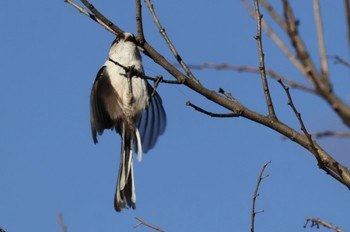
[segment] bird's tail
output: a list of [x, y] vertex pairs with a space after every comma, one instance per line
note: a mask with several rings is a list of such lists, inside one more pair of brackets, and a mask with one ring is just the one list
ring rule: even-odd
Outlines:
[[[114, 202], [115, 209], [118, 213], [124, 208], [126, 208], [126, 205], [134, 209], [136, 208], [136, 198], [134, 181], [133, 162], [132, 152], [133, 138], [133, 133], [129, 133], [123, 127], [121, 135], [122, 135], [121, 158], [120, 162], [119, 173]], [[139, 136], [137, 136], [138, 132], [135, 132], [137, 141]], [[137, 148], [140, 150], [140, 147]]]

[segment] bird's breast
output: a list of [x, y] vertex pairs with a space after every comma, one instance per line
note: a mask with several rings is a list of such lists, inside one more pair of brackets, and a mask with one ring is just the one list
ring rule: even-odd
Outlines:
[[126, 117], [133, 117], [142, 113], [148, 104], [148, 94], [146, 82], [144, 79], [135, 76], [131, 78], [126, 77], [125, 72], [123, 68], [116, 65], [107, 66], [107, 71], [112, 85], [115, 90], [120, 98], [119, 101], [124, 112], [123, 112]]

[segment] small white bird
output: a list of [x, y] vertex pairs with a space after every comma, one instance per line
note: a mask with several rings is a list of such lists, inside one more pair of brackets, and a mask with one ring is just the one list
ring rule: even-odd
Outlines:
[[147, 81], [140, 77], [127, 74], [124, 68], [132, 68], [143, 75], [144, 71], [142, 65], [141, 56], [137, 48], [135, 37], [130, 33], [122, 33], [113, 42], [109, 52], [108, 58], [104, 65], [99, 71], [93, 85], [90, 98], [90, 120], [93, 139], [95, 144], [98, 142], [97, 137], [97, 132], [100, 136], [105, 129], [115, 129], [121, 136], [121, 157], [117, 184], [114, 203], [115, 210], [119, 212], [128, 206], [134, 209], [136, 200], [134, 180], [132, 152], [134, 146], [138, 154], [138, 160], [141, 161], [142, 151], [146, 152], [154, 146], [157, 140], [158, 136], [164, 132], [166, 125], [166, 115], [162, 105], [162, 101], [160, 97], [156, 92], [152, 95], [153, 89]]

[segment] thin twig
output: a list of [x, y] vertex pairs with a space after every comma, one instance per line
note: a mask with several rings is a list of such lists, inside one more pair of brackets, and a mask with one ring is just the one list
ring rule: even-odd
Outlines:
[[287, 29], [287, 24], [285, 22], [274, 9], [266, 0], [260, 0], [261, 5], [267, 10], [272, 18], [285, 30]]
[[[195, 65], [189, 65], [190, 68], [195, 69], [207, 69], [226, 70], [230, 70], [239, 72], [256, 73], [260, 73], [260, 69], [256, 67], [248, 66], [241, 66], [226, 64], [221, 64], [203, 63], [205, 64]], [[308, 92], [316, 94], [316, 91], [312, 88], [299, 83], [292, 80], [283, 76], [275, 71], [270, 69], [266, 69], [266, 74], [270, 77], [277, 80], [281, 79], [283, 82], [287, 83], [290, 87], [302, 90]]]
[[348, 45], [349, 53], [350, 51], [350, 0], [344, 0], [344, 5], [346, 17], [346, 21], [347, 33], [347, 37]]
[[[325, 160], [322, 159], [322, 157], [319, 152], [319, 146], [316, 147], [315, 143], [312, 139], [311, 135], [307, 130], [303, 121], [301, 117], [301, 115], [296, 108], [292, 100], [290, 92], [288, 87], [284, 85], [284, 84], [281, 80], [277, 81], [279, 82], [285, 91], [287, 95], [288, 99], [288, 104], [292, 109], [296, 116], [300, 124], [302, 130], [308, 141], [308, 148], [314, 155], [318, 163], [319, 168], [323, 169], [326, 173], [330, 175], [341, 183], [343, 180], [342, 173], [344, 172], [340, 169], [342, 168], [338, 162], [330, 163]], [[330, 165], [333, 166], [332, 169], [328, 166]], [[332, 170], [334, 168], [337, 170]]]
[[120, 28], [114, 24], [109, 20], [94, 7], [89, 1], [85, 0], [80, 0], [91, 12], [96, 18], [102, 21], [103, 25], [107, 25], [112, 31], [114, 34], [118, 35], [122, 33], [124, 33], [124, 31]]
[[264, 212], [264, 210], [256, 211], [255, 208], [256, 200], [259, 195], [258, 191], [259, 189], [260, 184], [263, 179], [269, 176], [269, 174], [268, 174], [265, 176], [264, 177], [262, 176], [266, 167], [272, 162], [270, 161], [269, 161], [263, 165], [258, 178], [255, 189], [252, 202], [251, 219], [251, 227], [250, 231], [253, 232], [254, 232], [255, 219], [255, 215], [259, 213]]
[[[274, 42], [296, 68], [297, 69], [311, 82], [313, 82], [308, 77], [308, 75], [300, 62], [278, 35], [273, 31], [271, 27], [267, 22], [266, 20], [262, 19], [261, 24], [262, 22], [262, 27], [267, 34]], [[256, 17], [254, 9], [250, 6], [247, 0], [242, 0], [247, 10], [256, 21]], [[273, 18], [277, 21], [278, 21], [282, 20], [273, 9], [271, 6], [266, 3], [266, 1], [262, 1], [261, 4], [266, 4], [265, 9], [266, 7], [271, 10], [270, 14], [276, 14], [275, 18]], [[284, 21], [281, 25], [282, 27], [286, 27], [286, 23]]]
[[329, 80], [328, 63], [326, 53], [325, 43], [324, 42], [323, 27], [320, 9], [320, 1], [318, 0], [314, 0], [314, 9], [315, 21], [317, 29], [317, 33], [318, 39], [319, 49], [321, 60], [321, 69], [322, 77], [325, 83], [325, 84], [330, 85]]
[[165, 232], [164, 230], [156, 226], [150, 224], [141, 219], [142, 218], [136, 217], [136, 220], [140, 221], [139, 222], [138, 224], [134, 225], [134, 228], [136, 228], [140, 226], [141, 225], [143, 225], [157, 231], [161, 232]]
[[165, 28], [163, 27], [162, 26], [155, 12], [153, 5], [150, 0], [145, 0], [150, 11], [152, 15], [154, 21], [159, 31], [163, 37], [167, 44], [169, 48], [178, 62], [186, 73], [187, 76], [198, 83], [200, 82], [194, 77], [194, 76], [191, 71], [185, 63], [175, 48], [167, 34]]
[[338, 56], [331, 56], [331, 58], [334, 58], [335, 62], [335, 63], [339, 63], [344, 65], [349, 68], [350, 68], [350, 63], [346, 61], [342, 58]]
[[63, 232], [67, 232], [68, 231], [66, 226], [63, 221], [63, 216], [61, 212], [59, 215], [59, 223], [61, 227], [62, 231]]
[[312, 136], [316, 138], [335, 137], [340, 138], [350, 138], [350, 132], [341, 132], [329, 131], [325, 131], [323, 132], [311, 133]]
[[272, 101], [270, 93], [266, 76], [265, 64], [264, 57], [264, 53], [262, 43], [261, 24], [261, 20], [262, 16], [260, 13], [259, 5], [258, 0], [254, 0], [254, 4], [256, 13], [257, 23], [257, 34], [256, 38], [258, 46], [259, 58], [260, 65], [259, 69], [260, 69], [263, 87], [266, 100], [267, 108], [268, 108], [269, 116], [270, 117], [274, 119], [277, 119], [276, 115]]
[[102, 26], [107, 30], [114, 34], [115, 34], [115, 32], [103, 22], [99, 19], [97, 18], [92, 14], [87, 11], [87, 10], [82, 7], [78, 5], [74, 2], [70, 0], [65, 0], [63, 1], [71, 5], [77, 9], [80, 13], [82, 13], [87, 16], [91, 18], [92, 20], [96, 22]]
[[311, 225], [310, 226], [311, 228], [316, 226], [317, 229], [319, 229], [320, 225], [325, 227], [329, 229], [331, 229], [337, 232], [344, 232], [344, 230], [325, 221], [319, 218], [315, 219], [310, 217], [306, 219], [306, 222], [304, 226], [305, 229], [310, 221]]
[[237, 117], [241, 116], [242, 113], [239, 111], [234, 112], [230, 113], [222, 114], [210, 112], [200, 107], [193, 104], [189, 101], [188, 102], [187, 100], [186, 105], [191, 107], [195, 109], [197, 111], [209, 116], [213, 117], [222, 118]]

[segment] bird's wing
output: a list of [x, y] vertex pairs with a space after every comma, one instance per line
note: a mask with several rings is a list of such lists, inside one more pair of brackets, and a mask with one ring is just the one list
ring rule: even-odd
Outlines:
[[148, 83], [147, 84], [148, 92], [150, 97], [149, 102], [149, 107], [145, 109], [143, 113], [139, 122], [138, 128], [139, 128], [143, 151], [146, 152], [150, 149], [153, 148], [156, 143], [159, 136], [165, 131], [166, 125], [166, 115], [165, 111], [163, 107], [161, 96], [155, 91], [152, 97], [153, 90], [152, 86]]
[[94, 82], [91, 92], [90, 99], [90, 117], [91, 129], [94, 142], [97, 143], [97, 133], [102, 134], [104, 129], [111, 129], [116, 123], [119, 115], [121, 111], [120, 106], [120, 97], [111, 84], [109, 76], [104, 65], [99, 71]]

